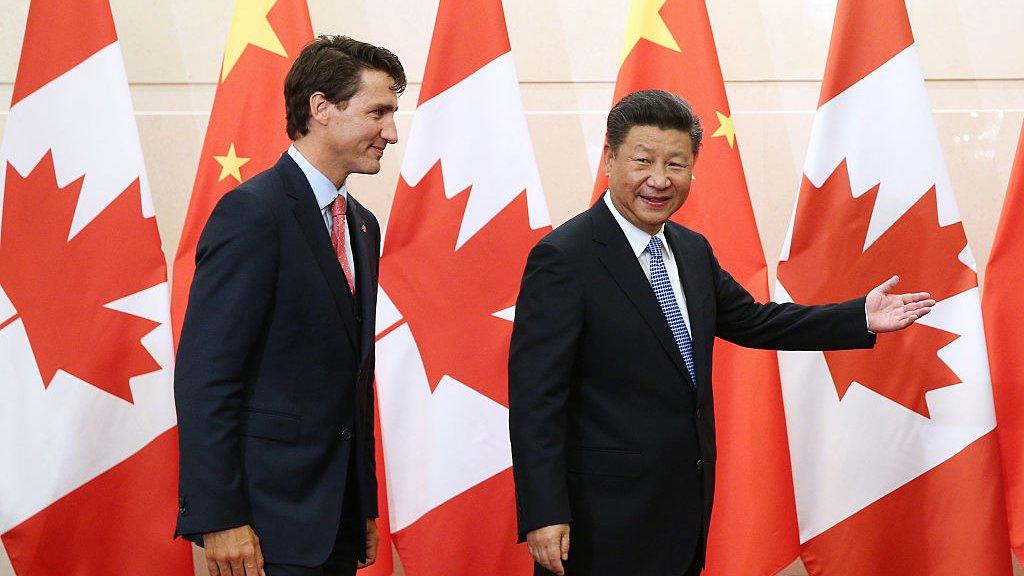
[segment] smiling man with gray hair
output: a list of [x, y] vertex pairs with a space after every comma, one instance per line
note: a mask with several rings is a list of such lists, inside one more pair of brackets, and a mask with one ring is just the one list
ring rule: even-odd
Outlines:
[[530, 253], [517, 302], [509, 365], [510, 422], [520, 539], [528, 542], [538, 575], [601, 576], [697, 576], [703, 566], [714, 491], [716, 452], [712, 381], [712, 348], [716, 336], [747, 347], [793, 350], [828, 350], [873, 347], [876, 333], [903, 329], [932, 309], [928, 293], [891, 295], [895, 276], [860, 299], [820, 307], [757, 302], [720, 267], [706, 238], [669, 220], [687, 199], [702, 134], [700, 122], [682, 97], [651, 89], [626, 96], [609, 112], [603, 162], [610, 189], [593, 207], [549, 233]]

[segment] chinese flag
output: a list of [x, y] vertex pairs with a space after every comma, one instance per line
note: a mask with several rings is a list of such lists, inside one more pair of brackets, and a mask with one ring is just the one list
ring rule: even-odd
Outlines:
[[1020, 289], [1020, 264], [1024, 259], [1024, 156], [1024, 128], [1021, 135], [995, 239], [986, 269], [983, 309], [996, 409], [999, 424], [997, 428], [1001, 449], [1011, 544], [1019, 560], [1024, 561], [1024, 397], [1024, 364], [1021, 360], [1024, 349], [1024, 301]]
[[195, 267], [195, 250], [202, 231], [212, 210], [223, 195], [248, 178], [272, 166], [291, 143], [285, 128], [284, 79], [292, 63], [302, 48], [312, 40], [312, 30], [306, 0], [236, 0], [214, 101], [185, 220], [173, 265], [171, 310], [176, 343], [183, 320]]
[[478, 575], [525, 576], [532, 573], [532, 560], [525, 546], [516, 544], [516, 520], [508, 423], [507, 357], [518, 288], [529, 250], [551, 227], [530, 140], [500, 0], [441, 0], [418, 102], [383, 245], [377, 325], [377, 391], [393, 539], [407, 576], [474, 576]]
[[839, 1], [792, 230], [780, 256], [777, 297], [811, 305], [862, 296], [894, 274], [900, 275], [900, 292], [928, 291], [938, 301], [931, 314], [901, 332], [880, 335], [873, 350], [779, 353], [803, 559], [811, 575], [935, 576], [1010, 575], [1011, 567], [992, 394], [976, 273], [934, 125], [904, 0]]
[[171, 539], [177, 508], [177, 446], [171, 377], [173, 365], [166, 272], [119, 42], [108, 0], [34, 0], [30, 3], [22, 51], [0, 153], [0, 463], [0, 535], [15, 572], [22, 576], [121, 574], [192, 575], [191, 544]]
[[[646, 89], [660, 89], [683, 96], [692, 106], [704, 125], [705, 137], [695, 167], [690, 197], [672, 219], [706, 236], [723, 266], [759, 301], [769, 300], [766, 263], [751, 205], [708, 14], [703, 0], [632, 0], [614, 99], [615, 103], [630, 92]], [[799, 554], [789, 455], [776, 355], [769, 351], [744, 349], [720, 339], [715, 343], [713, 376], [718, 445], [719, 449], [716, 491], [705, 574], [725, 576], [775, 575]], [[595, 186], [594, 201], [604, 193], [608, 184], [601, 165]]]

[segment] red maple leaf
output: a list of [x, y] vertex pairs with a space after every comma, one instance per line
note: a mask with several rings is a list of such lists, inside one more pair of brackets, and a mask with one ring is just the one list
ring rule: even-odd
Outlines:
[[52, 153], [48, 152], [25, 179], [7, 164], [2, 228], [0, 232], [0, 283], [22, 319], [44, 386], [48, 386], [59, 369], [131, 403], [129, 378], [161, 368], [141, 344], [140, 339], [159, 325], [155, 322], [105, 307], [109, 303], [166, 281], [164, 260], [155, 223], [141, 214], [139, 180], [135, 181], [75, 236], [68, 239], [84, 176], [62, 188], [56, 184]]
[[437, 162], [414, 189], [400, 179], [389, 221], [381, 262], [380, 284], [401, 312], [417, 344], [432, 391], [445, 373], [507, 407], [507, 359], [512, 323], [493, 314], [515, 305], [521, 277], [529, 251], [550, 228], [530, 229], [525, 191], [460, 247], [455, 248], [470, 192], [469, 187], [450, 199], [445, 198], [441, 165]]
[[[901, 292], [927, 291], [938, 301], [978, 286], [975, 273], [957, 258], [967, 243], [962, 223], [939, 226], [934, 186], [864, 251], [864, 244], [879, 185], [857, 198], [853, 198], [845, 159], [818, 189], [805, 176], [801, 190], [789, 258], [778, 266], [778, 277], [796, 302], [810, 304], [840, 301], [862, 296], [895, 273], [902, 278], [898, 288]], [[925, 396], [928, 391], [958, 383], [960, 379], [937, 355], [937, 351], [959, 336], [919, 323], [899, 333], [880, 335], [873, 350], [824, 352], [840, 398], [854, 381], [924, 416], [929, 417]]]

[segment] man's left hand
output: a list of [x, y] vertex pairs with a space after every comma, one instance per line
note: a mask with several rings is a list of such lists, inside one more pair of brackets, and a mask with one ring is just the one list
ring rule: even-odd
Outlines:
[[361, 569], [374, 564], [378, 553], [379, 535], [375, 520], [371, 518], [366, 520], [366, 561], [357, 563], [357, 569]]
[[896, 331], [907, 327], [923, 316], [930, 312], [936, 301], [930, 298], [930, 294], [925, 292], [902, 294], [889, 294], [899, 281], [899, 276], [894, 276], [869, 292], [866, 298], [866, 307], [868, 330], [875, 333], [880, 333]]

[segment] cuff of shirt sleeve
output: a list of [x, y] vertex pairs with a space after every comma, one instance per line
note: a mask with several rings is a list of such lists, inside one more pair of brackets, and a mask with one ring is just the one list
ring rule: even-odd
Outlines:
[[866, 329], [869, 334], [875, 335], [875, 332], [871, 331], [870, 328], [870, 322], [868, 317], [867, 302], [865, 299], [864, 311], [865, 309], [865, 325]]

